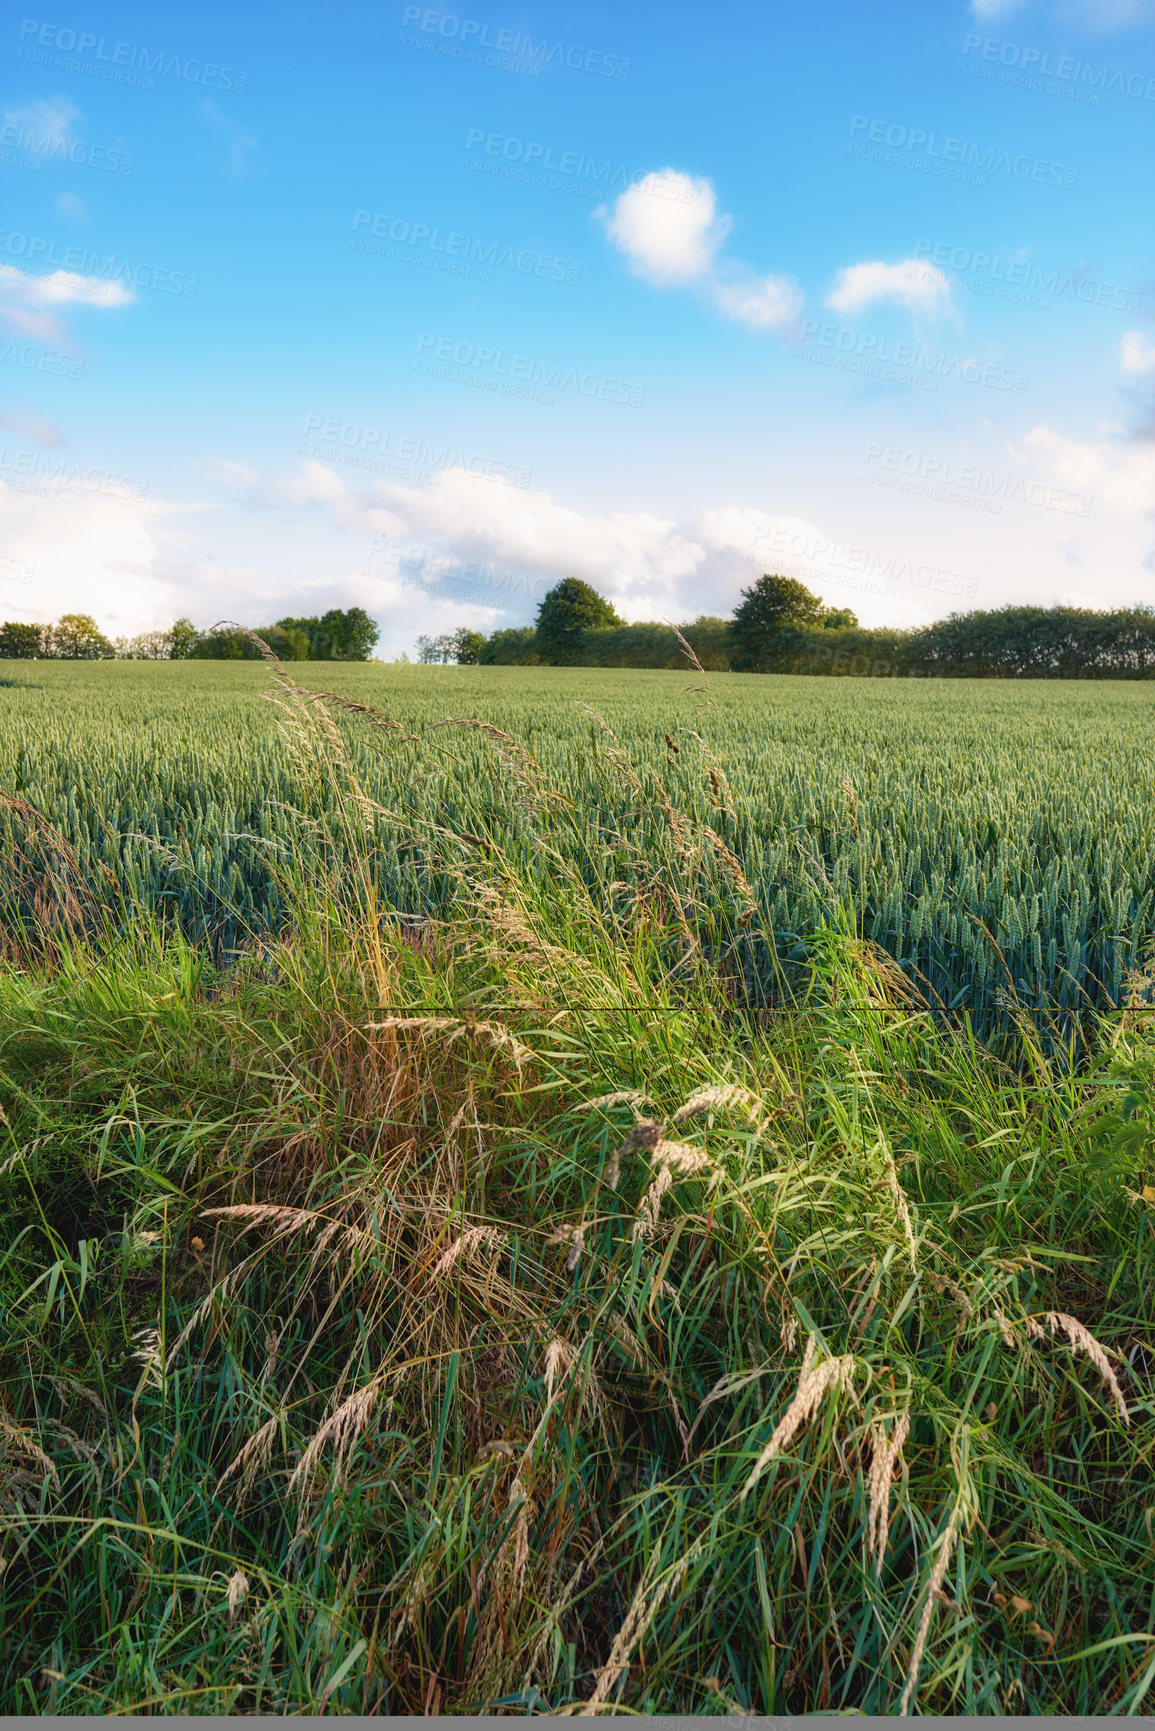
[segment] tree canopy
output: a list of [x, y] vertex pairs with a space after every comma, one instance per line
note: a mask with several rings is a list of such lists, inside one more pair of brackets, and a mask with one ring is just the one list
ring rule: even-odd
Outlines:
[[589, 585], [578, 579], [570, 577], [563, 580], [547, 593], [539, 607], [536, 624], [536, 647], [541, 660], [553, 664], [565, 664], [573, 660], [583, 633], [616, 626], [622, 623], [611, 603]]

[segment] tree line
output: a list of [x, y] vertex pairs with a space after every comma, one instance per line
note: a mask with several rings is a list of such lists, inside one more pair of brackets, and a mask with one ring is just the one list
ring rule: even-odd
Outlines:
[[[223, 624], [203, 632], [186, 619], [179, 619], [169, 628], [109, 640], [88, 614], [70, 613], [47, 625], [6, 621], [0, 628], [0, 659], [255, 660], [262, 654], [245, 630]], [[282, 661], [315, 660], [366, 661], [381, 632], [366, 610], [356, 607], [345, 610], [333, 609], [318, 617], [287, 617], [256, 631]]]
[[[797, 580], [766, 574], [745, 591], [731, 618], [703, 615], [677, 629], [704, 670], [886, 677], [1086, 678], [1155, 678], [1155, 609], [1146, 606], [1102, 611], [1069, 607], [1007, 606], [994, 610], [971, 610], [915, 629], [862, 628], [852, 610], [829, 607]], [[488, 636], [468, 629], [418, 641], [419, 659], [464, 664], [677, 668], [686, 665], [686, 652], [668, 623], [621, 621], [611, 603], [585, 582], [567, 577], [543, 597], [534, 626], [500, 629]]]

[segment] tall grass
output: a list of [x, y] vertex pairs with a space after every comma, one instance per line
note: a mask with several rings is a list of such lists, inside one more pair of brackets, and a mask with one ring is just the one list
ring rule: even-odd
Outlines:
[[[91, 887], [108, 920], [86, 919], [72, 866], [36, 818], [41, 880], [20, 892], [25, 946], [0, 973], [2, 1393], [0, 1417], [0, 1700], [9, 1712], [783, 1712], [1128, 1713], [1144, 1710], [1155, 1671], [1150, 1473], [1154, 1055], [1140, 974], [1129, 987], [1137, 1006], [1095, 1023], [1085, 1051], [1065, 1055], [1022, 1015], [996, 1054], [964, 1019], [945, 1022], [864, 932], [853, 899], [812, 934], [792, 1014], [755, 1014], [740, 983], [746, 945], [776, 949], [739, 848], [599, 729], [603, 797], [591, 808], [506, 730], [448, 722], [427, 756], [375, 711], [302, 689], [273, 663], [270, 682], [295, 770], [294, 849], [272, 863], [288, 919], [226, 969], [138, 906], [129, 922], [110, 883]], [[459, 736], [492, 754], [492, 793], [471, 824], [382, 805], [361, 771], [368, 752], [406, 753], [407, 775], [433, 778]], [[418, 917], [388, 905], [374, 856], [402, 848], [439, 912]]]

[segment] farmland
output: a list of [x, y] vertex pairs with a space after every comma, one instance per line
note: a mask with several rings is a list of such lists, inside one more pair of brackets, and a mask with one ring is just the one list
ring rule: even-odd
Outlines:
[[[1141, 747], [1155, 720], [1155, 694], [1145, 684], [970, 681], [869, 681], [710, 675], [711, 708], [680, 673], [585, 669], [328, 665], [295, 669], [305, 685], [320, 683], [382, 709], [415, 738], [393, 746], [377, 735], [350, 738], [369, 793], [404, 818], [477, 833], [497, 827], [529, 861], [529, 832], [517, 817], [516, 790], [484, 734], [436, 726], [450, 715], [492, 722], [518, 740], [584, 815], [558, 842], [588, 875], [603, 869], [607, 825], [664, 866], [675, 846], [668, 824], [653, 821], [653, 797], [660, 780], [673, 807], [714, 828], [741, 862], [759, 908], [752, 934], [730, 945], [738, 991], [752, 1004], [777, 1002], [797, 948], [840, 906], [920, 984], [931, 1002], [985, 1008], [1013, 996], [1030, 1008], [1115, 1003], [1155, 926], [1155, 758]], [[189, 933], [225, 950], [277, 921], [280, 900], [270, 863], [291, 832], [294, 766], [279, 736], [260, 664], [14, 663], [0, 694], [0, 774], [66, 835], [89, 873], [102, 861], [146, 908], [163, 908]], [[445, 886], [400, 828], [385, 826], [376, 843], [375, 864], [386, 900], [412, 913], [431, 911]], [[726, 903], [725, 875], [714, 864], [702, 880], [703, 914]], [[617, 749], [636, 764], [646, 797], [639, 801], [614, 763]], [[715, 764], [731, 790], [722, 798], [708, 780]], [[585, 707], [593, 707], [617, 736], [613, 743]]]
[[685, 675], [559, 669], [10, 662], [0, 694], [7, 850], [0, 1014], [0, 1707], [23, 1713], [759, 1713], [1139, 1713], [1149, 1709], [1155, 1617], [1149, 1459], [1155, 1410], [1155, 1087], [1151, 702], [1143, 685], [874, 682]]

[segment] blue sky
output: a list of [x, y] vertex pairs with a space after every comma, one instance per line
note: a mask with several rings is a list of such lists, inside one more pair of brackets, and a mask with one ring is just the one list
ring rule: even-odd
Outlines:
[[190, 616], [200, 624], [364, 604], [382, 624], [381, 655], [411, 650], [418, 631], [528, 623], [544, 588], [571, 572], [593, 582], [633, 619], [727, 612], [762, 569], [790, 573], [869, 624], [916, 624], [959, 607], [1067, 600], [1105, 606], [1155, 599], [1151, 179], [1155, 90], [1155, 7], [1146, 0], [988, 0], [927, 6], [536, 5], [470, 0], [459, 10], [396, 5], [265, 8], [108, 6], [11, 14], [0, 38], [4, 113], [0, 149], [0, 614], [45, 620], [79, 607], [115, 636]]

